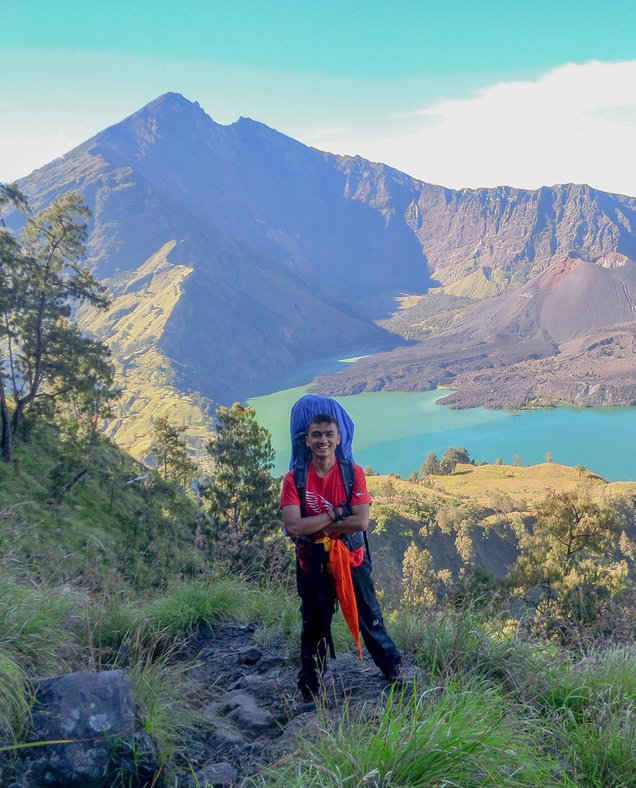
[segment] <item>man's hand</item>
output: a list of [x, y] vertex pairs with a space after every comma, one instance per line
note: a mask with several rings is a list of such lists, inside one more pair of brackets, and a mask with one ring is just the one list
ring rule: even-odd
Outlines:
[[288, 505], [283, 507], [283, 523], [286, 531], [291, 537], [302, 536], [308, 536], [321, 531], [327, 531], [327, 527], [335, 522], [338, 516], [335, 509], [315, 515], [307, 517], [302, 517], [299, 505]]
[[[352, 513], [344, 519], [327, 525], [323, 529], [326, 534], [348, 534], [367, 530], [369, 522], [369, 504], [361, 504], [349, 508]], [[338, 506], [334, 511], [339, 517], [343, 516], [343, 506]]]

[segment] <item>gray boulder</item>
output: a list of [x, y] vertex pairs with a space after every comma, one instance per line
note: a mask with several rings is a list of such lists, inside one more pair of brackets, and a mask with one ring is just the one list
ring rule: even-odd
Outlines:
[[121, 670], [96, 673], [75, 673], [40, 680], [32, 715], [32, 742], [64, 742], [31, 747], [21, 751], [17, 785], [26, 788], [38, 786], [56, 786], [90, 788], [111, 785], [122, 770], [117, 763], [117, 751], [135, 745], [134, 715], [135, 707], [129, 676]]

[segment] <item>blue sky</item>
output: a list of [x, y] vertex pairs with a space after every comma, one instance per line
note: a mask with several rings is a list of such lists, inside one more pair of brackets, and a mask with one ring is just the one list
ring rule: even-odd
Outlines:
[[231, 123], [240, 116], [250, 116], [302, 141], [327, 150], [384, 161], [422, 179], [458, 188], [505, 184], [530, 188], [560, 182], [587, 182], [599, 188], [636, 195], [636, 156], [632, 153], [636, 127], [636, 0], [469, 1], [324, 2], [223, 0], [135, 1], [3, 0], [0, 35], [0, 181], [24, 175], [165, 92], [174, 90], [197, 102], [218, 122]]

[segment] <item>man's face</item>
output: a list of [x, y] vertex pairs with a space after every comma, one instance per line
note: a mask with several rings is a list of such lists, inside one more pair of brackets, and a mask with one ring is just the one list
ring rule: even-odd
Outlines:
[[314, 457], [327, 458], [334, 454], [336, 449], [340, 442], [340, 435], [336, 424], [328, 423], [310, 423], [306, 438], [306, 443]]

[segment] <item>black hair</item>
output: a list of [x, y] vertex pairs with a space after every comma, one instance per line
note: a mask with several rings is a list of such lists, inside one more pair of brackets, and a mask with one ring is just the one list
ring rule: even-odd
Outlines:
[[306, 432], [308, 435], [311, 425], [316, 424], [331, 424], [335, 425], [339, 434], [340, 432], [339, 423], [337, 418], [334, 415], [326, 413], [320, 413], [313, 416], [307, 426]]

